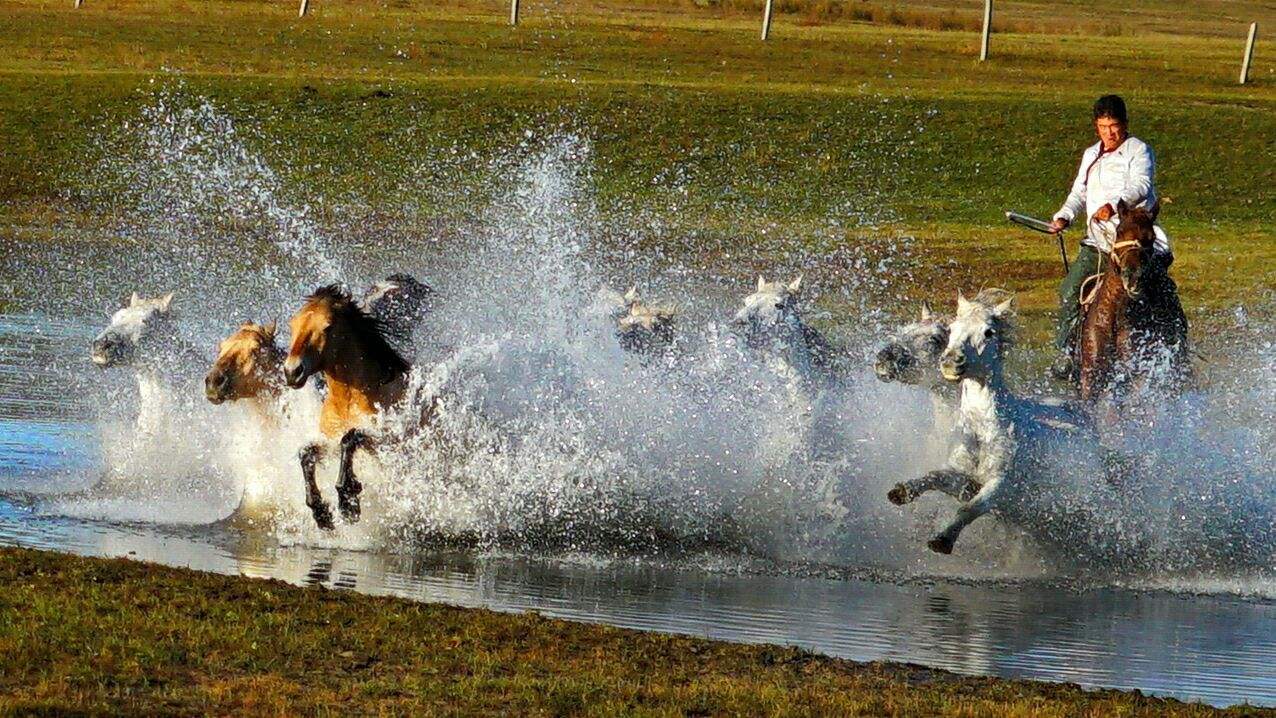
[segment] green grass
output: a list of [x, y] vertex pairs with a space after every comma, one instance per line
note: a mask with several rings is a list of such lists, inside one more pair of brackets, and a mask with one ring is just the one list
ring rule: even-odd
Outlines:
[[[901, 233], [918, 237], [914, 297], [949, 298], [958, 284], [1004, 283], [1019, 291], [1030, 317], [1049, 308], [1057, 275], [1054, 247], [1002, 223], [1007, 207], [1044, 215], [1060, 204], [1082, 147], [1091, 140], [1087, 106], [1100, 91], [1120, 91], [1131, 103], [1134, 130], [1157, 148], [1165, 224], [1177, 242], [1177, 274], [1194, 319], [1250, 299], [1276, 281], [1271, 227], [1276, 217], [1276, 167], [1271, 160], [1276, 124], [1275, 44], [1260, 42], [1251, 85], [1234, 83], [1245, 19], [1276, 20], [1263, 3], [1189, 4], [1144, 0], [1102, 17], [1085, 3], [1006, 2], [997, 17], [1035, 31], [997, 34], [992, 62], [975, 62], [976, 34], [834, 18], [821, 24], [779, 21], [768, 44], [756, 39], [757, 21], [744, 6], [667, 2], [527, 5], [519, 28], [506, 27], [502, 3], [316, 2], [311, 16], [299, 20], [292, 5], [250, 1], [92, 0], [77, 12], [64, 3], [15, 0], [0, 10], [0, 211], [21, 238], [41, 237], [41, 228], [108, 213], [121, 189], [96, 170], [104, 154], [127, 150], [114, 135], [153, 101], [158, 87], [180, 86], [183, 97], [208, 97], [235, 120], [246, 142], [314, 207], [341, 201], [391, 215], [410, 207], [415, 217], [448, 216], [482, 168], [437, 164], [438, 148], [457, 148], [487, 157], [516, 153], [524, 132], [572, 131], [591, 140], [595, 194], [603, 214], [662, 216], [671, 248], [691, 234], [747, 242], [763, 229], [807, 238], [839, 221], [848, 243], [868, 234]], [[961, 9], [953, 1], [890, 4], [919, 16]], [[412, 174], [423, 158], [438, 176]], [[1096, 20], [1118, 36], [1089, 31]]]
[[535, 614], [510, 615], [208, 574], [120, 560], [90, 559], [4, 547], [0, 559], [0, 714], [164, 714], [613, 715], [1066, 716], [1163, 716], [1272, 715], [1271, 711], [1240, 707], [1224, 711], [1117, 691], [1084, 691], [1072, 685], [967, 677], [905, 664], [854, 664], [790, 648], [738, 645], [546, 619]]

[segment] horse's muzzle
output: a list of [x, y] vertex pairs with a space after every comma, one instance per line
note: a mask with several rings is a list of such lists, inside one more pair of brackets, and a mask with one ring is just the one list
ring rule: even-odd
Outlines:
[[940, 371], [943, 377], [950, 382], [954, 382], [962, 380], [965, 376], [966, 372], [966, 361], [964, 356], [959, 355], [955, 357], [946, 357], [941, 360], [940, 365]]
[[290, 356], [285, 362], [283, 368], [283, 373], [286, 384], [291, 388], [295, 389], [299, 389], [303, 387], [311, 374], [308, 361], [303, 358], [295, 358]]
[[205, 395], [208, 401], [215, 405], [221, 404], [229, 398], [230, 382], [229, 376], [222, 372], [210, 373], [205, 380]]

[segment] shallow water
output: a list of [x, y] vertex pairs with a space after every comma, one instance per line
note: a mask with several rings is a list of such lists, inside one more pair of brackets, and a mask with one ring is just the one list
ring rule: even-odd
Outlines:
[[861, 661], [888, 660], [918, 663], [962, 673], [1073, 682], [1089, 687], [1117, 687], [1225, 706], [1241, 702], [1273, 706], [1276, 700], [1276, 603], [1232, 598], [1099, 588], [1083, 590], [1045, 584], [960, 584], [942, 580], [894, 583], [738, 573], [742, 567], [729, 560], [697, 567], [586, 559], [538, 560], [508, 556], [440, 554], [402, 555], [276, 545], [213, 528], [164, 528], [40, 516], [19, 505], [0, 500], [0, 543], [58, 550], [93, 556], [117, 556], [226, 574], [276, 578], [290, 582], [504, 611], [538, 611], [548, 616], [740, 642], [794, 645], [822, 653]]
[[[1135, 492], [1096, 482], [1082, 447], [1041, 458], [1055, 472], [1030, 500], [970, 526], [952, 557], [931, 554], [924, 542], [952, 513], [952, 502], [931, 496], [901, 510], [883, 500], [889, 486], [935, 466], [943, 453], [926, 392], [877, 381], [867, 367], [875, 345], [900, 316], [890, 286], [907, 286], [910, 238], [891, 235], [852, 244], [835, 224], [799, 239], [766, 235], [738, 247], [727, 238], [687, 235], [681, 258], [637, 248], [660, 246], [670, 230], [639, 211], [626, 222], [594, 206], [588, 140], [569, 134], [522, 140], [509, 156], [490, 157], [483, 204], [437, 235], [421, 236], [409, 208], [391, 208], [399, 220], [364, 222], [367, 211], [283, 188], [276, 162], [246, 149], [229, 118], [204, 101], [163, 92], [135, 124], [101, 132], [121, 142], [77, 189], [86, 197], [123, 184], [102, 227], [80, 230], [0, 227], [0, 421], [0, 541], [94, 555], [122, 555], [204, 569], [511, 610], [742, 641], [790, 643], [857, 660], [900, 659], [968, 673], [1031, 677], [1142, 690], [1217, 703], [1276, 704], [1276, 366], [1267, 328], [1248, 324], [1240, 307], [1230, 334], [1208, 338], [1227, 350], [1225, 378], [1167, 408], [1169, 417], [1142, 432]], [[411, 439], [356, 467], [366, 487], [363, 522], [320, 533], [303, 505], [295, 451], [314, 436], [317, 400], [312, 392], [286, 392], [284, 418], [266, 430], [244, 406], [207, 404], [200, 383], [218, 341], [243, 319], [287, 318], [314, 285], [338, 279], [359, 287], [394, 270], [430, 280], [444, 300], [411, 346], [413, 398], [387, 416], [387, 426], [411, 425], [426, 400], [440, 396], [434, 439]], [[839, 342], [850, 370], [836, 382], [796, 379], [784, 361], [758, 361], [726, 326], [755, 281], [755, 266], [774, 279], [805, 273], [806, 313]], [[87, 345], [133, 288], [152, 296], [177, 288], [178, 338], [192, 348], [144, 391], [129, 369], [98, 370], [87, 359]], [[597, 304], [597, 288], [632, 284], [679, 307], [677, 351], [659, 360], [639, 361], [619, 349]], [[223, 522], [241, 502], [269, 520], [252, 529]], [[1013, 376], [1027, 393], [1041, 388], [1012, 371]]]

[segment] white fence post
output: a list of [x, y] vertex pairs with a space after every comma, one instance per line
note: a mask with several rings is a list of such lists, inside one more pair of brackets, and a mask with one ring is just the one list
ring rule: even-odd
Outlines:
[[773, 0], [765, 0], [764, 14], [761, 35], [761, 39], [765, 42], [768, 38], [772, 15]]
[[980, 61], [986, 61], [988, 57], [992, 22], [992, 10], [993, 0], [985, 0], [982, 34], [980, 52]]
[[518, 24], [519, 14], [519, 0], [511, 0], [510, 13], [510, 17], [509, 21], [510, 25], [515, 26]]
[[303, 17], [307, 14], [308, 10], [309, 0], [301, 0], [300, 4], [299, 9], [298, 17]]
[[1257, 22], [1253, 22], [1250, 27], [1247, 40], [1245, 53], [1239, 79], [1239, 84], [1247, 84], [1257, 32]]

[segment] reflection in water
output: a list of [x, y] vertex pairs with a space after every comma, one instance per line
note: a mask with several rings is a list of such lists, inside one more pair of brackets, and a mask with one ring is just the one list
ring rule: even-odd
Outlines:
[[1086, 686], [1118, 687], [1223, 705], [1243, 702], [1276, 706], [1276, 603], [1110, 589], [1077, 591], [1044, 584], [964, 585], [945, 582], [896, 584], [777, 576], [720, 574], [635, 563], [536, 561], [511, 557], [459, 555], [399, 555], [271, 544], [216, 530], [131, 527], [37, 515], [18, 504], [0, 501], [0, 543], [54, 549], [95, 556], [120, 556], [226, 574], [263, 578], [503, 611], [535, 611], [555, 617], [740, 642], [788, 644], [859, 661], [886, 660], [913, 662], [970, 674], [1071, 681]]

